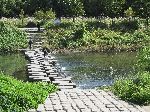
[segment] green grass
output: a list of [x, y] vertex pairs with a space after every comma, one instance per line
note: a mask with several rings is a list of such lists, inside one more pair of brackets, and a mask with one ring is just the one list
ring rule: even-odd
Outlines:
[[37, 108], [38, 104], [39, 104], [43, 103], [46, 98], [47, 97], [49, 93], [55, 92], [57, 89], [57, 87], [51, 84], [43, 83], [32, 83], [19, 81], [13, 78], [14, 77], [7, 76], [1, 73], [0, 76], [0, 111], [3, 112], [23, 112], [28, 110], [29, 109], [33, 108]]

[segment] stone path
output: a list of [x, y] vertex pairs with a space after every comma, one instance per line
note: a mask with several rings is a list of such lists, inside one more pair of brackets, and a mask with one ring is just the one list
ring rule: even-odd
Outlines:
[[34, 49], [34, 50], [31, 51], [31, 50], [25, 52], [25, 56], [27, 57], [30, 62], [27, 66], [28, 76], [30, 81], [41, 81], [55, 84], [56, 85], [57, 85], [60, 90], [63, 89], [72, 89], [76, 87], [76, 84], [72, 82], [70, 77], [68, 77], [64, 76], [64, 75], [61, 71], [61, 69], [57, 66], [55, 58], [52, 56], [50, 54], [45, 57], [44, 58], [43, 52], [38, 49]]
[[30, 62], [31, 63], [27, 64], [29, 79], [31, 79], [35, 81], [44, 81], [52, 83], [57, 84], [61, 91], [58, 91], [49, 95], [43, 104], [39, 104], [38, 108], [36, 109], [31, 109], [27, 112], [145, 112], [140, 106], [136, 105], [130, 104], [121, 100], [115, 96], [110, 92], [106, 92], [102, 90], [97, 90], [93, 89], [89, 90], [83, 90], [76, 88], [74, 83], [72, 83], [70, 78], [62, 75], [57, 66], [53, 64], [55, 62], [56, 64], [56, 60], [51, 56], [51, 54], [46, 57], [48, 58], [44, 58], [43, 54], [40, 50], [40, 48], [42, 44], [42, 39], [44, 38], [39, 37], [40, 39], [36, 36], [34, 35], [38, 35], [36, 30], [38, 30], [36, 28], [32, 29], [22, 29], [29, 32], [29, 38], [34, 37], [35, 40], [39, 40], [35, 42], [33, 50], [28, 50], [24, 53], [29, 60]]
[[29, 112], [144, 112], [144, 110], [139, 106], [130, 104], [126, 102], [122, 101], [117, 98], [111, 93], [100, 90], [98, 91], [93, 89], [91, 90], [71, 89], [73, 90], [65, 90], [59, 91], [55, 93], [49, 95], [45, 101], [44, 104], [41, 104], [39, 105], [37, 110], [29, 110]]

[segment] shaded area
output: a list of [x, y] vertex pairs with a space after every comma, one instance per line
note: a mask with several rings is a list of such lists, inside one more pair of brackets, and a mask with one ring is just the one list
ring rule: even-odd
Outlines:
[[136, 58], [136, 53], [130, 52], [126, 52], [122, 53], [117, 53], [119, 54], [111, 53], [81, 53], [69, 54], [65, 54], [57, 55], [57, 57], [62, 68], [66, 73], [69, 76], [71, 76], [73, 81], [81, 88], [93, 88], [99, 86], [107, 85], [111, 85], [116, 79], [121, 78], [131, 77], [134, 72], [136, 72], [133, 67], [135, 64], [137, 59]]
[[4, 74], [11, 75], [20, 80], [26, 81], [27, 80], [26, 71], [26, 67], [25, 67], [27, 63], [23, 54], [1, 54], [0, 57], [0, 72], [1, 70]]

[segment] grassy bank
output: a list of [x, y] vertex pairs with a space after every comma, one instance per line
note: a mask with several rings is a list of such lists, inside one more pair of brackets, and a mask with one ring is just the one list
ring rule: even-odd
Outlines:
[[74, 50], [76, 49], [81, 51], [85, 50], [86, 51], [133, 51], [137, 50], [143, 46], [144, 45], [149, 43], [150, 37], [150, 29], [142, 28], [143, 25], [142, 20], [137, 21], [139, 20], [134, 19], [129, 21], [130, 20], [122, 18], [116, 19], [107, 18], [101, 19], [77, 19], [75, 23], [70, 19], [65, 19], [67, 18], [63, 19], [60, 25], [55, 25], [51, 22], [46, 23], [45, 26], [47, 30], [45, 33], [47, 36], [46, 46], [50, 48], [51, 49], [69, 49]]
[[33, 108], [37, 108], [38, 104], [40, 104], [44, 102], [49, 93], [55, 92], [57, 88], [54, 85], [45, 83], [32, 83], [19, 81], [15, 79], [12, 77], [7, 76], [1, 73], [0, 76], [0, 111], [3, 112], [14, 112], [12, 111], [19, 112], [23, 112], [28, 110], [29, 109]]

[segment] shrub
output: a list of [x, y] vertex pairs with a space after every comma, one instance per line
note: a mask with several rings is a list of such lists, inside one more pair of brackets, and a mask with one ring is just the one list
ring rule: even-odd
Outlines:
[[44, 24], [46, 20], [47, 20], [47, 21], [55, 18], [55, 14], [52, 10], [51, 8], [50, 10], [46, 11], [41, 10], [36, 12], [35, 13], [34, 15], [36, 19], [42, 21], [40, 22]]
[[140, 70], [144, 71], [142, 70], [146, 71], [150, 71], [150, 47], [148, 46], [146, 46], [142, 48], [139, 52], [138, 57], [138, 61], [137, 66], [139, 69]]
[[38, 104], [43, 103], [46, 98], [47, 97], [49, 93], [56, 91], [56, 87], [53, 85], [45, 83], [32, 83], [19, 81], [15, 79], [12, 77], [7, 76], [1, 73], [0, 76], [0, 108], [1, 112], [7, 112], [5, 111], [14, 112], [23, 112], [28, 110], [29, 109], [33, 108], [37, 108]]
[[0, 51], [8, 52], [9, 51], [15, 51], [19, 49], [20, 48], [26, 48], [27, 44], [27, 41], [26, 34], [13, 26], [4, 22], [0, 22]]
[[138, 22], [139, 21], [133, 20], [123, 20], [125, 21], [118, 22], [111, 25], [110, 28], [115, 30], [125, 32], [129, 32], [133, 31], [138, 30], [139, 27]]
[[131, 103], [142, 104], [149, 104], [150, 102], [150, 73], [148, 72], [137, 73], [137, 78], [133, 79], [119, 80], [114, 83], [113, 88], [113, 92], [122, 99], [128, 101], [133, 102]]

